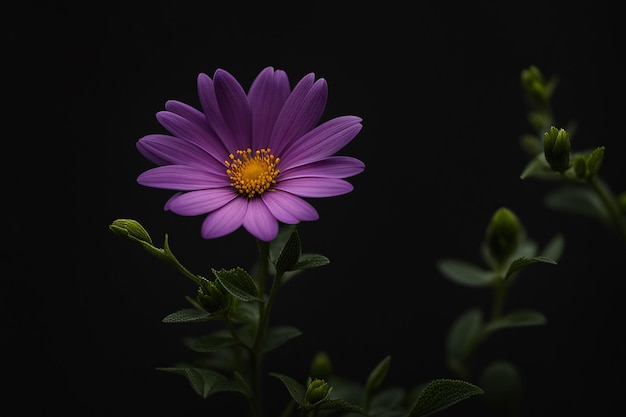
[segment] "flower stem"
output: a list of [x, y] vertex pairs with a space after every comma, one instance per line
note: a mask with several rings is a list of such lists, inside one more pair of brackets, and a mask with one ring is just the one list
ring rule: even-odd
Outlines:
[[253, 415], [260, 417], [263, 415], [261, 376], [262, 360], [260, 350], [265, 334], [268, 312], [265, 305], [265, 290], [267, 283], [269, 268], [269, 243], [257, 239], [257, 244], [259, 256], [258, 283], [258, 292], [262, 299], [258, 302], [259, 314], [259, 319], [255, 339], [251, 351], [251, 386], [255, 404], [253, 408], [257, 411]]
[[612, 193], [606, 184], [598, 176], [593, 176], [588, 181], [593, 190], [594, 190], [604, 205], [611, 221], [616, 228], [622, 239], [626, 242], [626, 217], [621, 212]]

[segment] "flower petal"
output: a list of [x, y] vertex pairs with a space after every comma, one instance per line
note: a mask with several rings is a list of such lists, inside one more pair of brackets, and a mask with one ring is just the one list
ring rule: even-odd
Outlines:
[[315, 74], [311, 73], [301, 79], [287, 99], [277, 119], [275, 128], [273, 132], [270, 145], [272, 150], [275, 154], [281, 154], [284, 149], [292, 142], [296, 140], [312, 129], [319, 121], [324, 111], [327, 99], [328, 93], [327, 83], [324, 79], [320, 79], [313, 83]]
[[215, 73], [213, 78], [215, 94], [223, 118], [230, 131], [232, 143], [236, 148], [228, 150], [233, 153], [239, 149], [244, 150], [252, 146], [252, 114], [245, 91], [239, 83], [231, 74], [224, 70], [218, 69]]
[[286, 170], [281, 170], [280, 177], [281, 181], [294, 178], [305, 177], [332, 178], [347, 178], [358, 174], [364, 171], [365, 167], [364, 163], [356, 158], [345, 156], [333, 156], [323, 160], [307, 164]]
[[353, 185], [343, 179], [329, 178], [316, 178], [306, 177], [304, 178], [298, 178], [281, 181], [274, 186], [275, 189], [289, 192], [301, 197], [311, 197], [316, 198], [337, 196], [353, 191]]
[[170, 210], [176, 214], [188, 216], [194, 216], [209, 213], [218, 209], [227, 204], [238, 196], [233, 187], [193, 191], [182, 193], [170, 198], [165, 207], [165, 210]]
[[254, 236], [259, 239], [267, 242], [273, 240], [277, 235], [279, 227], [277, 219], [272, 214], [261, 198], [254, 198], [249, 200], [248, 201], [248, 208], [243, 221], [243, 225], [246, 230]]
[[222, 142], [227, 150], [234, 146], [234, 141], [228, 128], [222, 116], [215, 93], [213, 80], [207, 75], [203, 73], [200, 73], [197, 79], [198, 94], [202, 109], [209, 127], [209, 130], [213, 131]]
[[200, 170], [191, 166], [170, 165], [149, 169], [138, 176], [137, 181], [140, 185], [149, 186], [155, 188], [185, 191], [224, 187], [229, 185], [229, 180], [227, 176], [214, 174], [205, 170]]
[[281, 222], [288, 224], [295, 224], [301, 221], [313, 221], [319, 219], [319, 215], [312, 205], [296, 195], [278, 190], [274, 190], [273, 192], [265, 193], [261, 196], [263, 200], [273, 216], [277, 218]]
[[153, 134], [142, 137], [136, 144], [137, 148], [142, 155], [152, 162], [158, 165], [196, 165], [217, 174], [224, 173], [226, 169], [224, 165], [211, 156], [203, 149], [189, 141], [173, 136], [157, 134]]
[[252, 144], [251, 148], [255, 150], [269, 147], [271, 134], [277, 119], [279, 113], [290, 93], [290, 87], [288, 78], [285, 72], [280, 70], [274, 71], [273, 67], [267, 67], [260, 73], [251, 85], [248, 95], [248, 99], [252, 112], [253, 119]]
[[214, 136], [208, 129], [206, 125], [197, 124], [185, 118], [178, 114], [168, 111], [162, 111], [157, 113], [156, 117], [160, 124], [175, 136], [186, 139], [195, 144], [219, 161], [223, 161], [229, 152], [219, 139]]
[[308, 163], [324, 159], [330, 156], [348, 144], [359, 132], [362, 128], [361, 122], [361, 118], [354, 116], [341, 116], [328, 121], [320, 125], [303, 136], [299, 140], [295, 142], [280, 155], [283, 164], [280, 168], [285, 170]]
[[207, 215], [201, 226], [201, 236], [206, 239], [210, 239], [224, 236], [238, 229], [242, 224], [247, 211], [248, 203], [246, 199], [242, 198], [236, 198], [229, 203]]

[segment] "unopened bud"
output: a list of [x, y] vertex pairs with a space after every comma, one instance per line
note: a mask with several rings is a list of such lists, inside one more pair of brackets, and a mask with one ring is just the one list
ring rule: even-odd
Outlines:
[[134, 220], [130, 219], [117, 219], [109, 226], [110, 230], [120, 236], [127, 238], [131, 240], [138, 241], [145, 243], [152, 244], [152, 240], [148, 233], [142, 225], [138, 222]]
[[544, 154], [547, 161], [551, 168], [561, 173], [567, 170], [570, 166], [570, 159], [571, 145], [569, 136], [564, 129], [557, 129], [556, 127], [552, 126], [549, 131], [544, 134]]
[[332, 372], [332, 364], [328, 355], [326, 352], [321, 351], [316, 354], [312, 362], [310, 370], [311, 374], [314, 378], [325, 379], [331, 376]]
[[308, 408], [313, 406], [323, 400], [327, 398], [332, 390], [332, 388], [325, 380], [316, 378], [314, 379], [309, 378], [305, 394], [304, 401], [304, 406]]
[[586, 159], [583, 155], [578, 155], [574, 160], [572, 164], [575, 173], [577, 178], [582, 179], [586, 179], [588, 174], [588, 171]]
[[212, 314], [218, 315], [229, 311], [232, 304], [232, 297], [218, 281], [206, 281], [198, 290], [197, 299], [201, 306], [208, 312]]
[[522, 239], [524, 234], [522, 225], [517, 216], [509, 209], [505, 207], [501, 207], [493, 215], [486, 231], [486, 245], [490, 255], [498, 264], [503, 264], [517, 249]]
[[600, 167], [604, 157], [605, 147], [601, 146], [593, 150], [587, 158], [587, 162], [588, 172], [589, 177], [592, 177], [598, 174]]

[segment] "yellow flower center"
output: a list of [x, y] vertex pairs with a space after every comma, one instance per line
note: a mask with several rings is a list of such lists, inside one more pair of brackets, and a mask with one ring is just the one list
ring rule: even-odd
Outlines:
[[246, 151], [238, 150], [236, 152], [237, 156], [233, 154], [229, 154], [230, 161], [226, 160], [227, 172], [228, 176], [232, 180], [231, 185], [236, 189], [239, 194], [244, 195], [250, 198], [261, 195], [271, 187], [271, 185], [276, 183], [275, 179], [279, 173], [279, 170], [275, 168], [281, 159], [274, 156], [269, 148], [257, 150], [253, 153], [249, 147]]

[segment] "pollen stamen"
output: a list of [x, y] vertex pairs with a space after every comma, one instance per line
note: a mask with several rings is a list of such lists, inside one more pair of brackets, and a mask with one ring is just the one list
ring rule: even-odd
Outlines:
[[226, 172], [231, 180], [231, 185], [236, 189], [239, 194], [252, 198], [261, 195], [276, 183], [276, 178], [280, 171], [276, 167], [280, 160], [274, 156], [269, 148], [256, 150], [254, 153], [250, 148], [244, 150], [237, 150], [236, 154], [229, 154], [229, 160], [224, 161], [227, 168]]

